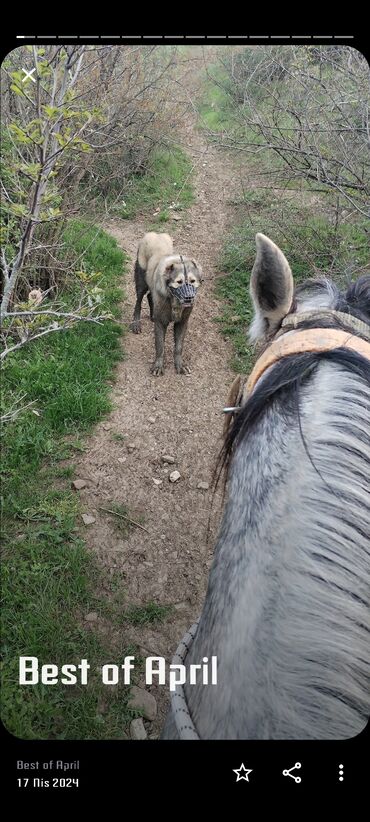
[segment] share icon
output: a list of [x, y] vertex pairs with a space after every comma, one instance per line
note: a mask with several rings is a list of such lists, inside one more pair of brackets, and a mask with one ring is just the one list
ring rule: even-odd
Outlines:
[[282, 773], [283, 773], [284, 776], [288, 776], [294, 779], [295, 783], [298, 784], [302, 781], [300, 776], [296, 776], [291, 773], [293, 770], [302, 768], [301, 767], [301, 763], [300, 762], [296, 762], [294, 766], [293, 766], [289, 769], [284, 769]]

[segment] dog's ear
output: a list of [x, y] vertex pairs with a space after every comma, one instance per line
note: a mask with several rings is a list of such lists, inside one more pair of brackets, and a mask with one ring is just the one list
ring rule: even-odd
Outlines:
[[191, 259], [191, 262], [194, 266], [197, 272], [197, 275], [199, 279], [199, 282], [202, 283], [204, 279], [202, 268], [197, 262], [195, 259]]

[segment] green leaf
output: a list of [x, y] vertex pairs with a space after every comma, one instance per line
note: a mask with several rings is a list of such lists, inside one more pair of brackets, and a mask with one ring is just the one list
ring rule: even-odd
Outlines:
[[14, 122], [9, 125], [9, 130], [13, 135], [14, 139], [18, 142], [22, 144], [27, 144], [31, 142], [30, 137], [26, 134], [24, 130], [18, 127]]
[[11, 84], [10, 89], [16, 94], [20, 96], [24, 96], [24, 94], [23, 89], [18, 86], [15, 84]]
[[31, 163], [27, 164], [23, 163], [18, 165], [17, 167], [20, 172], [22, 172], [30, 177], [35, 181], [38, 179], [42, 166], [38, 163]]
[[26, 206], [21, 204], [13, 203], [8, 207], [10, 211], [17, 216], [27, 216], [28, 214], [28, 210]]
[[58, 107], [55, 107], [47, 105], [43, 105], [42, 107], [45, 112], [49, 118], [54, 118], [59, 115], [59, 111]]

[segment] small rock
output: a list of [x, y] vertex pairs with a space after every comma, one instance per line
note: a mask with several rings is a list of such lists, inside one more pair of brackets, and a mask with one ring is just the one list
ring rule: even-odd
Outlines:
[[134, 443], [129, 443], [131, 444], [127, 444], [127, 448], [130, 453], [132, 453], [137, 447], [138, 446]]
[[76, 490], [80, 490], [86, 487], [86, 481], [81, 479], [82, 480], [78, 479], [72, 482], [72, 487]]
[[138, 556], [146, 557], [146, 550], [141, 547], [137, 547], [139, 548], [134, 549], [133, 553]]
[[185, 601], [183, 601], [174, 604], [174, 608], [179, 611], [186, 610], [188, 609], [189, 605], [189, 603]]
[[118, 462], [122, 464], [126, 462], [127, 458], [125, 457], [119, 457], [118, 460]]
[[149, 416], [148, 418], [148, 422], [152, 424], [154, 424], [156, 422], [156, 418], [152, 416]]
[[175, 463], [175, 457], [167, 454], [165, 456], [164, 454], [161, 458], [164, 463], [173, 464]]
[[175, 213], [173, 213], [170, 215], [170, 219], [174, 221], [178, 221], [181, 220], [181, 216]]
[[156, 486], [160, 486], [163, 482], [163, 480], [155, 478], [153, 478], [153, 482]]
[[174, 471], [169, 475], [169, 479], [172, 483], [176, 482], [180, 479], [181, 475], [179, 471]]
[[94, 516], [87, 514], [82, 514], [82, 519], [84, 523], [86, 526], [95, 523], [96, 520]]
[[136, 686], [132, 686], [130, 697], [128, 703], [129, 708], [141, 709], [145, 718], [151, 721], [155, 719], [157, 712], [157, 704], [155, 699], [152, 694], [147, 691]]
[[209, 483], [201, 481], [197, 483], [197, 489], [202, 490], [208, 490], [209, 488]]
[[95, 612], [90, 612], [90, 613], [86, 615], [85, 620], [88, 622], [93, 622], [97, 621], [98, 617], [98, 614]]
[[132, 720], [130, 724], [130, 735], [131, 739], [147, 739], [147, 734], [143, 722], [141, 718], [137, 718]]

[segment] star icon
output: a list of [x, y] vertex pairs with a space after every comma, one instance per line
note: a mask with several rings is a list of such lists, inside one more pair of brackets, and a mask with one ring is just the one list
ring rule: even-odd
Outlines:
[[243, 763], [242, 763], [239, 769], [233, 769], [233, 772], [237, 774], [237, 777], [236, 782], [243, 780], [249, 782], [249, 775], [252, 771], [252, 769], [246, 769]]

